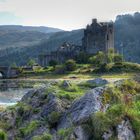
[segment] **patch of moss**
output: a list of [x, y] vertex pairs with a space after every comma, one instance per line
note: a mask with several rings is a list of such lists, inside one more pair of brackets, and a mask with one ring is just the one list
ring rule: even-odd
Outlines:
[[55, 127], [60, 118], [61, 114], [58, 112], [53, 111], [52, 113], [51, 111], [51, 115], [50, 113], [47, 118], [48, 118], [48, 122], [50, 126], [51, 127]]
[[52, 135], [46, 132], [47, 133], [45, 133], [41, 135], [35, 136], [31, 139], [34, 140], [52, 140]]
[[7, 134], [2, 130], [0, 130], [0, 140], [9, 140], [7, 138]]
[[73, 130], [73, 128], [69, 128], [65, 129], [60, 129], [57, 133], [59, 137], [59, 139], [68, 140]]
[[31, 121], [28, 125], [19, 129], [21, 137], [24, 137], [31, 134], [36, 128], [37, 130], [37, 128], [39, 125], [39, 121]]

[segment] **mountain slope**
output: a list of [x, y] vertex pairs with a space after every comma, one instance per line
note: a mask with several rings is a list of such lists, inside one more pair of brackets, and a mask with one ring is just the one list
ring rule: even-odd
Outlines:
[[4, 32], [13, 32], [11, 31], [15, 32], [19, 32], [30, 31], [35, 31], [45, 33], [53, 33], [63, 31], [63, 30], [55, 28], [42, 26], [29, 26], [15, 25], [0, 25], [0, 33], [1, 31]]
[[[37, 58], [39, 54], [44, 54], [50, 51], [54, 51], [58, 47], [64, 42], [66, 41], [74, 44], [81, 45], [82, 41], [83, 33], [83, 29], [72, 31], [71, 32], [63, 31], [56, 29], [55, 31], [51, 29], [51, 33], [50, 34], [50, 30], [46, 30], [49, 28], [40, 27], [36, 28], [35, 27], [11, 26], [0, 26], [0, 65], [10, 65], [10, 64], [15, 62], [19, 65], [25, 65], [31, 57], [32, 58], [37, 59]], [[115, 47], [119, 52], [123, 54], [126, 61], [130, 61], [140, 63], [140, 13], [136, 13], [133, 15], [128, 14], [126, 15], [121, 15], [117, 16], [115, 23]], [[60, 31], [62, 32], [57, 32]]]
[[121, 15], [117, 16], [115, 23], [115, 38], [116, 42], [115, 45], [118, 51], [124, 55], [125, 60], [129, 61], [136, 62], [140, 63], [140, 12], [139, 14], [138, 12], [133, 15], [128, 14], [124, 15]]
[[64, 42], [66, 41], [71, 43], [74, 44], [81, 45], [82, 41], [83, 34], [83, 30], [81, 29], [79, 30], [77, 30], [69, 32], [59, 32], [52, 35], [47, 39], [42, 40], [39, 44], [29, 46], [20, 48], [13, 48], [15, 49], [7, 48], [6, 50], [0, 51], [0, 65], [10, 65], [12, 63], [16, 62], [17, 65], [25, 65], [31, 57], [37, 60], [39, 54], [44, 54], [48, 52], [56, 50], [56, 48], [60, 46]]

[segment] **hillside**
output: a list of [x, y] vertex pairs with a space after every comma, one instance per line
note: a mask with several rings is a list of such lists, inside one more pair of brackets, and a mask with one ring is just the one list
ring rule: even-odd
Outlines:
[[[36, 27], [28, 26], [10, 25], [1, 25], [0, 28], [0, 57], [4, 58], [2, 59], [1, 59], [0, 63], [2, 63], [2, 65], [6, 65], [9, 64], [6, 59], [9, 59], [9, 56], [8, 58], [6, 57], [14, 53], [17, 54], [23, 51], [23, 49], [26, 49], [32, 46], [34, 46], [41, 43], [43, 39], [44, 40], [48, 40], [51, 35], [57, 32], [62, 31], [62, 30], [54, 28], [44, 27]], [[17, 64], [19, 59], [17, 57]], [[12, 63], [12, 61], [9, 62]], [[19, 62], [20, 64], [20, 61]]]
[[[31, 58], [33, 58], [37, 60], [38, 55], [40, 54], [44, 54], [50, 51], [54, 50], [58, 47], [64, 42], [66, 41], [79, 45], [82, 43], [83, 31], [83, 29], [71, 31], [62, 31], [58, 29], [43, 27], [31, 27], [25, 26], [27, 27], [19, 26], [0, 26], [0, 49], [1, 47], [0, 54], [0, 65], [10, 65], [10, 64], [15, 62], [19, 65], [24, 65]], [[140, 57], [139, 59], [140, 53], [140, 37], [139, 39], [140, 33], [140, 13], [136, 13], [133, 15], [128, 14], [126, 15], [121, 15], [117, 16], [115, 23], [115, 47], [120, 53], [124, 55], [125, 60], [128, 61], [140, 63]], [[57, 32], [60, 31], [62, 32]]]
[[136, 62], [140, 63], [140, 31], [140, 13], [136, 13], [133, 15], [128, 14], [124, 15], [121, 15], [117, 16], [115, 23], [115, 34], [116, 40], [115, 45], [119, 52], [123, 54], [125, 59], [128, 61]]
[[3, 34], [4, 31], [4, 33], [8, 32], [6, 33], [11, 32], [18, 32], [31, 31], [35, 31], [45, 33], [53, 33], [63, 31], [60, 29], [50, 27], [40, 26], [29, 26], [15, 25], [0, 25], [0, 30]]
[[13, 48], [15, 49], [7, 48], [6, 50], [0, 51], [0, 65], [10, 65], [12, 63], [16, 62], [18, 66], [19, 65], [25, 65], [30, 58], [37, 58], [39, 54], [45, 54], [47, 52], [54, 50], [58, 47], [64, 42], [67, 41], [71, 43], [79, 45], [81, 44], [81, 40], [83, 35], [83, 30], [74, 30], [76, 31], [67, 32], [69, 31], [54, 33], [56, 34], [52, 34], [46, 39], [42, 39], [42, 40], [39, 44], [33, 45], [35, 44], [29, 45], [25, 46], [27, 47]]

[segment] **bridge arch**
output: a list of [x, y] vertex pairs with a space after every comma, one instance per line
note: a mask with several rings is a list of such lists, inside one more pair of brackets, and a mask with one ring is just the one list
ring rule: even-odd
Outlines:
[[6, 76], [6, 74], [4, 72], [0, 70], [0, 79], [7, 77]]

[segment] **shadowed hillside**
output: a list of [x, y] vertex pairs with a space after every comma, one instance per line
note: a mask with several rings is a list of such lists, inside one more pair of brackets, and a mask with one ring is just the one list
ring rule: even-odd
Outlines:
[[83, 30], [74, 30], [76, 31], [66, 32], [59, 32], [49, 36], [50, 37], [46, 39], [42, 39], [42, 40], [39, 44], [26, 46], [26, 47], [19, 48], [19, 47], [13, 49], [9, 48], [0, 52], [0, 65], [10, 65], [10, 64], [15, 62], [19, 65], [23, 65], [27, 63], [27, 61], [31, 58], [35, 58], [36, 60], [39, 54], [44, 54], [51, 51], [56, 49], [58, 47], [64, 42], [67, 41], [74, 44], [81, 45], [81, 40], [83, 36]]
[[[37, 59], [38, 55], [40, 54], [44, 54], [50, 51], [54, 51], [58, 47], [64, 42], [66, 41], [73, 44], [80, 45], [81, 45], [82, 41], [81, 40], [83, 36], [83, 29], [71, 31], [60, 31], [62, 30], [52, 28], [42, 27], [37, 27], [9, 26], [0, 26], [0, 49], [1, 47], [0, 54], [0, 65], [10, 65], [10, 64], [15, 62], [19, 65], [23, 65], [27, 63], [27, 61], [31, 58]], [[136, 13], [133, 15], [128, 14], [126, 15], [121, 15], [117, 16], [115, 23], [115, 46], [120, 53], [123, 54], [126, 61], [130, 61], [140, 63], [140, 37], [139, 39], [140, 33], [140, 13]]]

